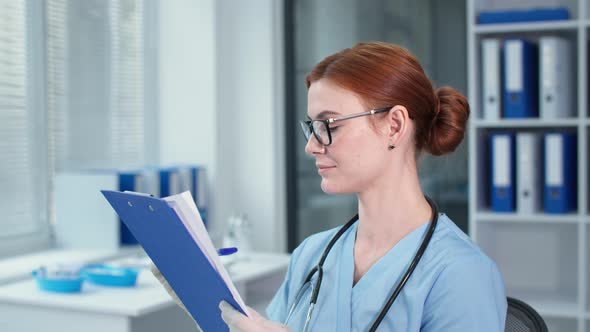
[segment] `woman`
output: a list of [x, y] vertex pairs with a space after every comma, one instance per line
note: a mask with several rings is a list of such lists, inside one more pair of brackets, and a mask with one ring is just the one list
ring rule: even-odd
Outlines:
[[[358, 198], [358, 220], [334, 244], [324, 263], [321, 287], [307, 327], [310, 331], [369, 331], [407, 269], [430, 226], [434, 211], [421, 190], [417, 170], [417, 158], [425, 151], [437, 156], [453, 152], [463, 139], [469, 110], [466, 98], [452, 88], [445, 87], [434, 90], [415, 57], [403, 48], [385, 43], [377, 42], [360, 44], [327, 57], [316, 66], [307, 77], [309, 121], [302, 126], [307, 140], [306, 153], [314, 157], [321, 179], [322, 190], [329, 194], [356, 193]], [[497, 266], [444, 214], [440, 214], [430, 241], [409, 279], [378, 325], [378, 331], [503, 331], [507, 307], [503, 282]], [[220, 305], [223, 318], [233, 331], [302, 331], [308, 319], [311, 294], [319, 273], [315, 273], [308, 284], [300, 291], [309, 272], [317, 265], [322, 253], [339, 228], [309, 236], [293, 253], [286, 279], [266, 311], [270, 321], [250, 310], [249, 317], [240, 314], [225, 302]]]

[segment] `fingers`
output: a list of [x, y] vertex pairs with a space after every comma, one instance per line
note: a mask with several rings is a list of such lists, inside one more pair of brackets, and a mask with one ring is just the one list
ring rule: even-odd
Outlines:
[[186, 308], [175, 292], [164, 277], [156, 266], [152, 263], [150, 267], [150, 269], [152, 273], [164, 288], [166, 291], [179, 306], [184, 310], [188, 312]]
[[245, 310], [248, 317], [252, 319], [257, 320], [263, 319], [263, 318], [258, 312], [253, 309], [249, 307], [246, 307]]
[[231, 332], [259, 332], [263, 331], [268, 332], [290, 332], [286, 326], [268, 320], [264, 318], [257, 312], [251, 308], [246, 307], [246, 311], [249, 316], [244, 315], [232, 307], [229, 303], [222, 301], [219, 306], [221, 310], [222, 318], [229, 328]]
[[233, 308], [228, 302], [222, 301], [219, 306], [221, 313], [222, 318], [231, 330], [231, 331], [250, 332], [259, 331], [258, 325], [252, 320], [238, 311]]
[[224, 321], [228, 326], [232, 326], [234, 323], [234, 321], [238, 319], [241, 314], [237, 311], [228, 303], [224, 301], [221, 301], [219, 305], [219, 309], [221, 310], [221, 314], [222, 318]]

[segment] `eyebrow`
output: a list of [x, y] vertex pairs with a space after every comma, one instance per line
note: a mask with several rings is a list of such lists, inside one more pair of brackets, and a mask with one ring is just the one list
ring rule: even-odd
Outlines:
[[[328, 118], [331, 116], [336, 116], [341, 114], [337, 112], [329, 110], [324, 110], [317, 115], [316, 119], [323, 119]], [[308, 114], [307, 118], [311, 120], [311, 119]]]

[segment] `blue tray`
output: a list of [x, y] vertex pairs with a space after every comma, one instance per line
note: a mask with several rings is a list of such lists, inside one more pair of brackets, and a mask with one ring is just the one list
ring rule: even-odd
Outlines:
[[63, 276], [47, 276], [40, 270], [34, 270], [32, 274], [38, 285], [41, 290], [52, 292], [65, 293], [79, 293], [81, 290], [84, 279], [79, 275]]
[[126, 287], [131, 287], [136, 285], [138, 270], [131, 268], [122, 268], [101, 264], [84, 266], [81, 273], [83, 278], [91, 283], [105, 286]]

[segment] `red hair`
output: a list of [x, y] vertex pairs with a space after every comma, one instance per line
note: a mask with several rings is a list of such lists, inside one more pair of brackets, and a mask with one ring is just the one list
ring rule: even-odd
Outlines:
[[373, 42], [369, 43], [361, 43], [329, 56], [316, 65], [306, 78], [307, 87], [324, 77], [356, 94], [372, 109], [398, 105], [405, 106], [415, 124], [415, 145], [417, 153], [423, 149], [438, 156], [454, 151], [463, 139], [470, 110], [466, 97], [451, 87], [444, 87], [434, 90], [417, 59], [407, 50], [402, 47], [382, 42]]

